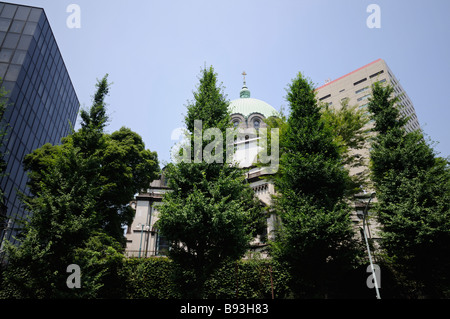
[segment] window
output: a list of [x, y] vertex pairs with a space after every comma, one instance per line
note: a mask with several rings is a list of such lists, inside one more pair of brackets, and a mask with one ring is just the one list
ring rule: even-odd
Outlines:
[[319, 101], [321, 101], [327, 98], [331, 97], [331, 94], [329, 94], [319, 99]]
[[24, 21], [20, 21], [14, 20], [12, 24], [10, 30], [10, 32], [19, 33], [21, 33], [25, 24], [25, 22]]
[[362, 83], [367, 80], [367, 78], [363, 78], [365, 79], [362, 79], [354, 83], [354, 87], [355, 86], [359, 84]]
[[11, 20], [10, 19], [0, 18], [0, 31], [7, 32], [11, 23]]
[[260, 127], [261, 122], [260, 121], [259, 119], [255, 119], [253, 123], [254, 123], [254, 127], [257, 129], [261, 128]]
[[36, 8], [32, 8], [31, 12], [28, 18], [29, 21], [38, 22], [42, 12], [42, 9]]
[[4, 41], [3, 46], [5, 48], [11, 49], [15, 49], [19, 40], [20, 36], [19, 34], [8, 33]]
[[5, 5], [1, 14], [1, 17], [8, 18], [13, 18], [17, 7], [18, 6], [14, 5], [5, 4]]
[[355, 93], [358, 94], [363, 92], [369, 90], [369, 89], [368, 85], [367, 87], [365, 87], [356, 91]]
[[17, 65], [10, 65], [7, 73], [4, 79], [7, 81], [12, 81], [12, 82], [16, 81], [17, 78], [19, 74], [21, 67]]
[[33, 35], [35, 32], [37, 25], [37, 23], [31, 22], [27, 22], [23, 31], [23, 34], [28, 35]]
[[0, 62], [4, 62], [9, 63], [10, 60], [12, 56], [13, 52], [13, 50], [7, 49], [1, 49], [0, 52]]
[[21, 7], [18, 7], [16, 14], [14, 18], [14, 19], [19, 20], [27, 20], [29, 14], [31, 10], [32, 9], [28, 7], [24, 7], [20, 6]]
[[156, 253], [155, 251], [156, 256], [166, 256], [168, 255], [169, 247], [169, 243], [167, 239], [158, 232], [157, 231], [156, 246]]
[[239, 124], [239, 120], [234, 120], [233, 122], [233, 126], [236, 128]]
[[375, 73], [371, 75], [370, 74], [370, 78], [372, 78], [384, 73], [384, 70], [382, 70], [380, 71]]
[[21, 65], [25, 61], [26, 55], [26, 51], [24, 51], [16, 50], [15, 54], [11, 62], [15, 64], [19, 64]]
[[17, 47], [17, 49], [22, 50], [27, 50], [29, 46], [32, 39], [32, 36], [28, 35], [22, 35], [22, 36], [19, 41], [19, 43]]
[[368, 94], [364, 96], [357, 99], [358, 102], [361, 101], [368, 99], [370, 96], [370, 94]]

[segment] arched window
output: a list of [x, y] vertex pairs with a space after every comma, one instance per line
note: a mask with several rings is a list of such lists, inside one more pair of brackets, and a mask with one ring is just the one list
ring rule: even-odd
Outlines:
[[253, 123], [254, 124], [254, 128], [257, 129], [259, 129], [261, 124], [261, 121], [259, 119], [255, 119]]
[[233, 126], [236, 128], [239, 124], [239, 120], [234, 120], [233, 122]]

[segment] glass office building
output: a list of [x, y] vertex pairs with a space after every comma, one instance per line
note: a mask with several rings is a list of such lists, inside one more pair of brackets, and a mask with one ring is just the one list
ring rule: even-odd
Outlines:
[[0, 251], [6, 239], [14, 242], [13, 238], [20, 226], [19, 220], [27, 217], [27, 213], [22, 206], [18, 196], [19, 191], [27, 194], [27, 175], [23, 168], [22, 162], [25, 155], [47, 143], [58, 144], [63, 136], [67, 136], [71, 128], [71, 123], [74, 127], [80, 104], [45, 13], [43, 9], [33, 7], [0, 2], [0, 75], [3, 87], [8, 91], [6, 98], [8, 105], [1, 126], [8, 124], [8, 134], [4, 137], [1, 149], [7, 164], [6, 175], [0, 178], [0, 186], [4, 193], [4, 202], [6, 206], [1, 215]]

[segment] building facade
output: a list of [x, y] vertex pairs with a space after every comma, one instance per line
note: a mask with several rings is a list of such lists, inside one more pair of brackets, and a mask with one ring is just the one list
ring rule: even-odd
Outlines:
[[46, 15], [42, 8], [0, 2], [0, 75], [3, 87], [8, 91], [6, 98], [7, 106], [2, 125], [7, 125], [7, 134], [3, 140], [1, 150], [7, 163], [6, 174], [0, 180], [0, 186], [4, 193], [5, 212], [3, 212], [0, 239], [1, 245], [5, 241], [14, 242], [14, 236], [21, 227], [20, 220], [26, 218], [28, 214], [24, 209], [18, 195], [20, 191], [29, 194], [26, 185], [28, 177], [22, 166], [23, 157], [46, 143], [56, 144], [60, 143], [62, 137], [67, 136], [71, 128], [71, 123], [74, 127], [80, 105], [77, 96]]
[[368, 100], [371, 95], [371, 86], [376, 82], [391, 84], [394, 88], [394, 94], [400, 99], [399, 104], [402, 106], [401, 111], [401, 115], [411, 117], [405, 127], [407, 132], [420, 129], [420, 125], [412, 102], [394, 74], [383, 59], [378, 59], [370, 63], [339, 78], [328, 82], [316, 89], [318, 101], [325, 103], [334, 108], [339, 108], [344, 99], [348, 101], [349, 105], [357, 105], [363, 109], [368, 107]]

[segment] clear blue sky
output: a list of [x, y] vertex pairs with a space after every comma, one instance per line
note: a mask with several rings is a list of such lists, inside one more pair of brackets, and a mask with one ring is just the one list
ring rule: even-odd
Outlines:
[[[111, 121], [108, 130], [112, 132], [125, 125], [140, 134], [150, 150], [157, 151], [161, 162], [170, 160], [169, 152], [175, 141], [171, 141], [171, 132], [178, 127], [182, 127], [187, 101], [192, 100], [201, 68], [205, 65], [214, 67], [230, 100], [238, 98], [242, 82], [241, 72], [247, 72], [247, 83], [253, 97], [266, 101], [277, 109], [285, 105], [285, 88], [300, 70], [319, 86], [328, 78], [333, 80], [379, 58], [384, 59], [399, 80], [414, 104], [421, 126], [430, 138], [440, 143], [434, 148], [443, 156], [450, 156], [450, 101], [448, 97], [450, 81], [450, 6], [449, 0], [369, 0], [270, 0], [223, 1], [205, 0], [128, 0], [13, 0], [9, 2], [44, 7], [82, 106], [90, 106], [96, 80], [108, 73], [113, 84], [107, 103]], [[381, 29], [369, 29], [365, 21], [370, 14], [365, 10], [371, 3], [378, 4], [381, 10]], [[81, 28], [67, 28], [66, 21], [70, 14], [65, 9], [73, 3], [81, 7]]]

